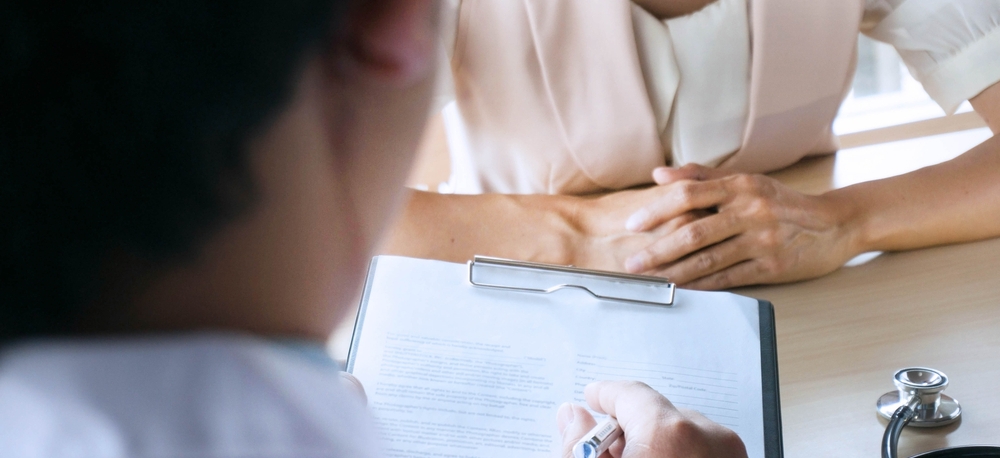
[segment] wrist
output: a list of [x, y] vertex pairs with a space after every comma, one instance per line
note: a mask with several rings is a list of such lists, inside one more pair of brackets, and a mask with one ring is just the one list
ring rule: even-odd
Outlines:
[[848, 259], [866, 252], [877, 251], [876, 244], [872, 236], [871, 225], [872, 221], [865, 202], [855, 185], [849, 187], [833, 190], [822, 195], [827, 207], [831, 213], [840, 234]]
[[491, 198], [503, 202], [495, 208], [500, 214], [514, 216], [510, 218], [501, 218], [487, 229], [492, 235], [487, 239], [495, 241], [482, 254], [535, 262], [563, 265], [579, 265], [580, 249], [584, 244], [578, 220], [577, 198], [572, 196], [550, 195], [492, 195]]
[[583, 266], [587, 265], [586, 256], [586, 251], [591, 239], [589, 230], [591, 215], [593, 210], [592, 199], [583, 197], [569, 196], [552, 196], [555, 198], [551, 214], [554, 219], [552, 224], [557, 228], [555, 232], [560, 248], [560, 257], [558, 264], [566, 265]]
[[618, 191], [609, 194], [581, 197], [571, 197], [566, 200], [561, 215], [566, 223], [568, 246], [566, 264], [593, 269], [619, 271], [623, 269], [625, 258], [648, 244], [650, 238], [632, 233], [625, 228], [625, 222], [629, 215], [638, 209], [644, 200], [635, 198], [640, 195], [635, 191]]

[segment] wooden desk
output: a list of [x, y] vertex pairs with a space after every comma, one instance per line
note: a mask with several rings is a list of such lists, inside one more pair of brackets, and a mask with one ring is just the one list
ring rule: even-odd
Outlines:
[[[970, 444], [1000, 444], [1000, 396], [994, 394], [993, 381], [1000, 380], [1000, 239], [967, 244], [880, 255], [861, 265], [845, 268], [819, 279], [784, 286], [741, 288], [735, 292], [772, 301], [776, 310], [781, 395], [785, 451], [787, 457], [840, 456], [848, 457], [877, 456], [885, 422], [878, 418], [873, 405], [881, 394], [894, 389], [891, 378], [893, 371], [906, 366], [929, 366], [943, 371], [952, 379], [947, 393], [962, 402], [963, 414], [960, 423], [938, 429], [906, 429], [899, 444], [903, 456], [941, 447]], [[841, 151], [834, 157], [816, 158], [774, 175], [784, 182], [807, 193], [898, 173], [952, 157], [990, 136], [988, 131], [977, 130]], [[912, 158], [896, 168], [872, 174], [871, 162], [902, 155]]]

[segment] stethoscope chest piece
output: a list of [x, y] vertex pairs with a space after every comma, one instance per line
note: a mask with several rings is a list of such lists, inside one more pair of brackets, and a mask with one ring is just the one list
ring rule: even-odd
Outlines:
[[[897, 458], [900, 434], [907, 425], [922, 427], [933, 427], [947, 425], [959, 419], [961, 415], [961, 408], [958, 401], [941, 393], [949, 384], [949, 378], [940, 371], [923, 367], [912, 367], [899, 370], [894, 375], [894, 382], [898, 391], [887, 393], [878, 399], [877, 408], [879, 415], [889, 420], [882, 438], [881, 451], [882, 458]], [[910, 458], [945, 458], [952, 457], [971, 458], [1000, 457], [1000, 446], [961, 446], [937, 450], [916, 455]]]
[[953, 423], [961, 417], [961, 407], [958, 401], [942, 393], [948, 385], [948, 377], [943, 373], [933, 369], [921, 367], [912, 367], [898, 370], [894, 375], [894, 380], [897, 390], [883, 395], [877, 400], [877, 408], [879, 415], [886, 419], [890, 419], [900, 406], [909, 406], [913, 411], [913, 416], [908, 426], [921, 427], [936, 427]]

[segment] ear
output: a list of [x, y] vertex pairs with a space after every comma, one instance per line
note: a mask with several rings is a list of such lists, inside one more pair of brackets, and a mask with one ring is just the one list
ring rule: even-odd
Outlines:
[[438, 0], [370, 0], [355, 2], [354, 11], [350, 14], [347, 39], [349, 55], [362, 72], [388, 82], [403, 85], [422, 78], [433, 71], [438, 15], [439, 15]]

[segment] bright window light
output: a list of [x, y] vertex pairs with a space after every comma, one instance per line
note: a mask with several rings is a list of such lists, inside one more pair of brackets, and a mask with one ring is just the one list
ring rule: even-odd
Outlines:
[[[943, 110], [929, 97], [920, 84], [911, 76], [900, 58], [892, 46], [861, 36], [858, 43], [858, 63], [851, 91], [841, 107], [833, 126], [835, 134], [842, 135], [944, 116]], [[957, 112], [971, 111], [969, 102], [964, 102]]]

